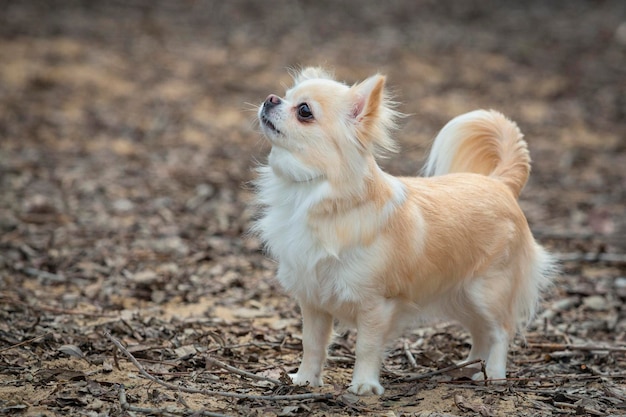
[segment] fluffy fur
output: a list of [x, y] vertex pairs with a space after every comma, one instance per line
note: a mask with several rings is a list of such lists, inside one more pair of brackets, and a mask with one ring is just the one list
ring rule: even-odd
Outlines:
[[294, 76], [295, 83], [282, 98], [270, 94], [258, 112], [261, 128], [272, 145], [268, 165], [260, 168], [257, 183], [257, 201], [263, 212], [254, 229], [278, 263], [277, 277], [288, 293], [298, 299], [303, 317], [303, 360], [297, 373], [290, 376], [295, 384], [322, 385], [322, 371], [334, 319], [357, 328], [356, 363], [349, 391], [362, 395], [384, 393], [378, 378], [385, 344], [426, 314], [459, 320], [471, 333], [473, 344], [468, 360], [484, 359], [489, 379], [505, 379], [508, 344], [512, 337], [533, 315], [541, 289], [548, 285], [554, 261], [535, 241], [516, 199], [529, 178], [530, 160], [526, 144], [517, 126], [498, 112], [478, 110], [450, 120], [436, 138], [424, 171], [428, 177], [397, 178], [381, 171], [374, 157], [396, 149], [391, 135], [397, 115], [385, 92], [385, 77], [377, 74], [352, 87], [336, 81], [321, 68], [307, 68]]

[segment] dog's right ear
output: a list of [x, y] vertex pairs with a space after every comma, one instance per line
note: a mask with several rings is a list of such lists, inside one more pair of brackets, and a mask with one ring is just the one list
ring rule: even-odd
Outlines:
[[294, 82], [296, 85], [304, 81], [314, 79], [333, 79], [333, 75], [321, 67], [307, 67], [293, 74]]

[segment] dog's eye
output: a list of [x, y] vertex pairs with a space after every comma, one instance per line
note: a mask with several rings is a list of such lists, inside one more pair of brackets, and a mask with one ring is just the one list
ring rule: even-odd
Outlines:
[[307, 103], [303, 103], [298, 106], [297, 111], [297, 115], [299, 120], [302, 121], [309, 121], [313, 119], [313, 115]]

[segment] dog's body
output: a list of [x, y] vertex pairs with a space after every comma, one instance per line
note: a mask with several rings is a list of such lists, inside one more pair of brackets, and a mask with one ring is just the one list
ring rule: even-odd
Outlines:
[[258, 112], [262, 128], [272, 144], [268, 166], [261, 167], [258, 182], [258, 202], [265, 210], [255, 228], [279, 263], [278, 278], [287, 291], [298, 299], [303, 315], [303, 361], [297, 373], [291, 376], [295, 384], [322, 385], [321, 374], [334, 319], [357, 327], [356, 363], [350, 390], [358, 394], [382, 394], [379, 373], [385, 344], [409, 325], [428, 314], [457, 319], [471, 332], [473, 343], [468, 360], [484, 358], [489, 379], [505, 378], [508, 343], [517, 331], [533, 314], [540, 290], [548, 284], [553, 261], [534, 240], [516, 200], [529, 175], [530, 161], [525, 143], [516, 125], [497, 112], [477, 111], [452, 119], [436, 138], [425, 171], [429, 178], [397, 178], [383, 172], [375, 162], [377, 151], [394, 149], [389, 133], [395, 115], [384, 95], [384, 76], [375, 76], [351, 88], [335, 81], [320, 69], [310, 68], [301, 72], [283, 100], [271, 94]]

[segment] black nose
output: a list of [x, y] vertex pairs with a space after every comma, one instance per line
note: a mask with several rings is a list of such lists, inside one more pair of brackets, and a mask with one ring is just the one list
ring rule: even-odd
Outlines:
[[278, 105], [282, 103], [281, 98], [273, 94], [270, 94], [266, 99], [264, 103], [264, 107], [269, 109]]

